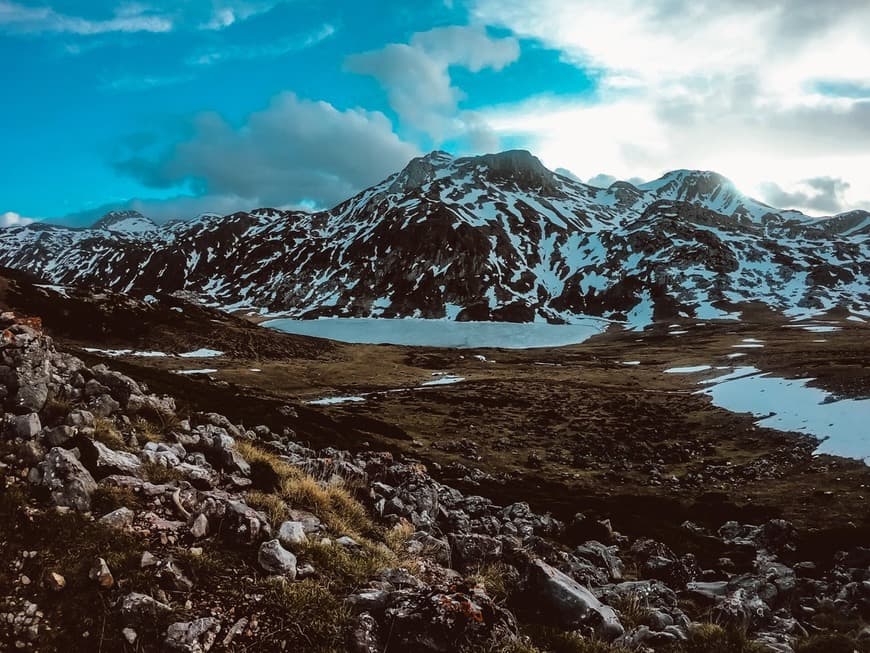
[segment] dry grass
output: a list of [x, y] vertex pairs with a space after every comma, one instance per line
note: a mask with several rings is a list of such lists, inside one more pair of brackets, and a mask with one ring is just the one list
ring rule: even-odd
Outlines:
[[[260, 490], [248, 493], [249, 499], [253, 494], [253, 500], [276, 516], [281, 516], [286, 507], [302, 508], [312, 512], [337, 536], [347, 535], [359, 540], [374, 531], [374, 525], [366, 509], [343, 484], [327, 484], [265, 450], [248, 441], [238, 441], [236, 447], [239, 452], [257, 472], [258, 477], [274, 479], [265, 485], [274, 486], [273, 492]], [[275, 498], [268, 498], [270, 494]]]
[[498, 562], [480, 566], [477, 571], [469, 577], [471, 580], [484, 587], [488, 595], [497, 603], [502, 604], [506, 602], [515, 589], [516, 580], [511, 573], [512, 567], [503, 563]]
[[94, 432], [94, 440], [98, 441], [110, 448], [116, 450], [122, 450], [127, 448], [126, 442], [113, 421], [107, 418], [99, 417], [95, 419]]
[[300, 557], [328, 576], [331, 589], [346, 593], [354, 592], [381, 571], [388, 568], [402, 566], [395, 554], [384, 545], [363, 540], [359, 542], [361, 546], [360, 550], [351, 551], [335, 544], [324, 544], [320, 542], [310, 542], [300, 548]]
[[338, 597], [326, 587], [312, 580], [305, 580], [291, 583], [280, 582], [271, 583], [264, 600], [284, 616], [280, 630], [270, 634], [269, 640], [262, 641], [264, 648], [259, 650], [266, 650], [266, 644], [282, 641], [288, 646], [288, 650], [307, 651], [314, 653], [324, 653], [345, 650], [344, 636], [350, 619], [350, 613]]
[[401, 519], [400, 522], [386, 532], [384, 536], [384, 540], [387, 546], [395, 553], [400, 556], [406, 554], [405, 546], [410, 538], [416, 530], [413, 524], [405, 519]]
[[523, 644], [521, 648], [516, 648], [517, 644], [508, 642], [505, 648], [500, 649], [498, 653], [540, 652], [545, 653], [629, 653], [628, 649], [598, 640], [584, 637], [574, 632], [568, 632], [555, 628], [538, 626], [530, 628], [530, 633], [534, 647]]
[[157, 425], [153, 422], [143, 417], [138, 417], [133, 423], [134, 432], [139, 442], [162, 442], [165, 438], [165, 432]]
[[752, 642], [744, 631], [733, 629], [727, 629], [715, 624], [709, 623], [696, 625], [690, 628], [688, 641], [677, 644], [667, 649], [668, 653], [761, 653], [766, 649]]
[[142, 467], [142, 475], [144, 479], [155, 484], [167, 484], [184, 479], [184, 475], [175, 469], [166, 467], [162, 465], [148, 461], [144, 461]]
[[246, 503], [253, 508], [266, 514], [272, 524], [278, 525], [289, 518], [287, 505], [281, 497], [275, 494], [267, 493], [259, 491], [248, 491], [245, 497]]
[[650, 609], [648, 601], [646, 597], [639, 593], [632, 593], [623, 597], [619, 600], [611, 605], [619, 612], [620, 620], [627, 630], [640, 625], [647, 624], [650, 613]]

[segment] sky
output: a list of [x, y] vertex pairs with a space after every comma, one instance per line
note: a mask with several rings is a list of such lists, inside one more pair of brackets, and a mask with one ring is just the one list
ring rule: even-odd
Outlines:
[[329, 207], [402, 168], [410, 158], [437, 148], [464, 155], [520, 148], [531, 150], [551, 169], [564, 168], [583, 180], [605, 185], [616, 179], [652, 179], [677, 168], [714, 170], [732, 179], [743, 192], [781, 208], [797, 208], [816, 216], [870, 206], [870, 3], [865, 0], [525, 0], [185, 0], [181, 2], [78, 0], [0, 0], [0, 227], [44, 220], [82, 227], [111, 209], [134, 208], [159, 221], [262, 207]]

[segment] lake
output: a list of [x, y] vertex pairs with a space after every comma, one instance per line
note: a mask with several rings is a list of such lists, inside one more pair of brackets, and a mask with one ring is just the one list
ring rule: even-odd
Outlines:
[[325, 318], [313, 320], [275, 319], [264, 322], [263, 326], [293, 334], [326, 338], [348, 343], [383, 344], [414, 346], [462, 348], [496, 348], [519, 349], [546, 347], [556, 347], [580, 343], [606, 330], [612, 323], [603, 319], [590, 317], [571, 325], [556, 325], [544, 323], [461, 322], [442, 320], [407, 318], [401, 319], [373, 318]]

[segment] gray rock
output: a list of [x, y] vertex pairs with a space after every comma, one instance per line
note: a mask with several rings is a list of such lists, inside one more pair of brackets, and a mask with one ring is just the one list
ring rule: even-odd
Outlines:
[[74, 428], [67, 425], [61, 425], [50, 429], [46, 430], [44, 437], [47, 444], [52, 447], [64, 446], [70, 442], [75, 436], [76, 432]]
[[93, 473], [98, 478], [103, 478], [112, 475], [138, 476], [141, 470], [142, 463], [134, 453], [115, 451], [97, 440], [84, 440], [81, 445], [83, 462]]
[[94, 581], [104, 589], [108, 589], [114, 586], [115, 580], [104, 558], [97, 558], [93, 565], [90, 568], [88, 574], [90, 580]]
[[352, 538], [348, 536], [342, 536], [335, 540], [336, 545], [348, 549], [356, 549], [361, 546]]
[[108, 394], [102, 394], [93, 398], [89, 404], [90, 411], [97, 417], [101, 417], [105, 418], [110, 416], [120, 410], [120, 403]]
[[430, 558], [439, 564], [446, 567], [451, 565], [451, 549], [449, 543], [442, 539], [437, 538], [423, 531], [418, 531], [414, 533], [406, 544], [406, 549], [409, 554], [413, 556], [426, 557]]
[[176, 415], [176, 409], [175, 400], [171, 397], [160, 397], [153, 395], [147, 395], [131, 394], [127, 400], [125, 408], [128, 414], [133, 415], [137, 415], [142, 413], [170, 417]]
[[194, 583], [188, 578], [185, 575], [175, 561], [171, 557], [158, 564], [157, 576], [160, 581], [162, 587], [170, 591], [187, 593], [193, 589]]
[[38, 414], [33, 413], [22, 415], [18, 415], [13, 417], [9, 425], [9, 431], [12, 436], [24, 439], [33, 439], [40, 433], [41, 425]]
[[350, 653], [381, 653], [384, 649], [383, 645], [380, 640], [379, 629], [378, 623], [370, 613], [363, 613], [356, 616], [351, 626], [349, 636], [348, 646]]
[[379, 614], [383, 613], [389, 597], [389, 593], [383, 590], [377, 589], [369, 589], [350, 595], [346, 600], [347, 605], [354, 614], [358, 614], [364, 612], [368, 612], [374, 614]]
[[77, 409], [70, 412], [65, 419], [65, 424], [69, 426], [78, 428], [95, 426], [95, 416], [90, 412], [85, 410]]
[[96, 481], [71, 451], [56, 447], [49, 451], [45, 459], [39, 466], [41, 474], [41, 484], [47, 488], [55, 505], [71, 507], [83, 511], [90, 511], [91, 501], [91, 496], [97, 487]]
[[207, 653], [212, 647], [216, 641], [221, 629], [220, 623], [216, 618], [206, 617], [189, 622], [178, 622], [169, 626], [164, 641], [164, 646], [166, 650], [182, 653]]
[[135, 514], [130, 508], [122, 507], [103, 516], [97, 521], [101, 524], [112, 528], [121, 529], [127, 528], [132, 525]]
[[200, 539], [204, 537], [208, 534], [208, 529], [209, 525], [207, 517], [204, 514], [200, 513], [194, 517], [189, 529], [192, 536], [196, 539]]
[[282, 546], [288, 549], [292, 549], [306, 543], [307, 539], [303, 523], [296, 521], [285, 521], [280, 525], [277, 536]]
[[133, 592], [125, 596], [122, 600], [120, 606], [120, 613], [126, 625], [152, 624], [159, 618], [169, 614], [173, 611], [170, 606], [155, 599], [147, 595]]
[[295, 579], [297, 571], [296, 563], [297, 563], [296, 557], [290, 552], [283, 548], [277, 538], [263, 543], [262, 543], [258, 552], [258, 562], [265, 571], [271, 574], [278, 574], [286, 576], [291, 580]]
[[34, 465], [44, 459], [45, 455], [45, 450], [38, 440], [24, 440], [19, 448], [19, 455], [26, 464], [30, 465]]
[[607, 546], [595, 540], [591, 540], [577, 547], [573, 551], [574, 555], [587, 561], [600, 568], [606, 569], [611, 580], [618, 581], [622, 580], [622, 575], [624, 566], [617, 554], [618, 548], [614, 546]]
[[539, 560], [530, 562], [528, 584], [531, 595], [530, 599], [537, 602], [543, 612], [558, 625], [565, 628], [590, 627], [603, 639], [611, 641], [622, 635], [624, 630], [613, 609], [603, 604], [586, 588], [582, 586], [568, 576]]
[[93, 367], [91, 371], [97, 381], [108, 388], [110, 393], [114, 399], [125, 405], [131, 395], [142, 395], [143, 393], [139, 385], [131, 378], [118, 372], [108, 369], [106, 365], [100, 364]]
[[457, 569], [479, 566], [491, 562], [499, 560], [502, 556], [503, 548], [502, 542], [496, 538], [480, 534], [457, 535], [452, 533], [449, 537], [450, 548], [453, 555], [453, 566]]

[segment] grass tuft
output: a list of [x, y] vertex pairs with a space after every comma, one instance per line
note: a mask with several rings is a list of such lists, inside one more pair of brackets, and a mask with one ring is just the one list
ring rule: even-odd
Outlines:
[[114, 450], [123, 450], [127, 448], [126, 443], [112, 419], [99, 417], [95, 419], [94, 434], [94, 440], [99, 442]]
[[184, 479], [184, 475], [176, 469], [170, 468], [151, 461], [143, 461], [142, 468], [142, 477], [149, 482], [156, 484], [168, 484], [179, 481]]

